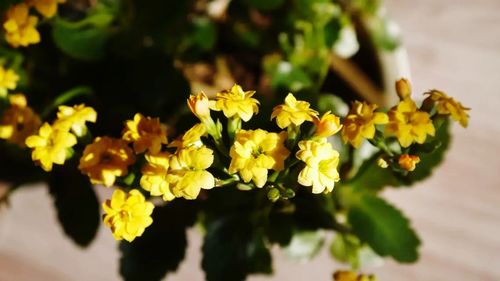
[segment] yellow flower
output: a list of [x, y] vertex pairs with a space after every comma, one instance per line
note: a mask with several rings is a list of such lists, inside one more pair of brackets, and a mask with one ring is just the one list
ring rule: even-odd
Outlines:
[[342, 138], [345, 143], [349, 142], [353, 146], [358, 148], [364, 139], [372, 139], [375, 135], [376, 130], [375, 125], [384, 124], [388, 123], [388, 116], [384, 113], [374, 111], [379, 107], [374, 104], [368, 104], [365, 102], [354, 101], [348, 115], [345, 117], [342, 132]]
[[37, 11], [42, 15], [45, 17], [50, 18], [54, 16], [57, 13], [58, 3], [64, 3], [67, 1], [65, 0], [28, 0], [27, 2], [30, 6], [34, 6]]
[[362, 274], [358, 275], [354, 272], [348, 271], [336, 271], [334, 274], [334, 281], [376, 281], [377, 279], [375, 276], [371, 275], [366, 275]]
[[257, 114], [259, 110], [258, 108], [259, 102], [255, 99], [251, 97], [255, 94], [255, 91], [244, 91], [239, 85], [235, 84], [230, 91], [225, 91], [216, 94], [216, 100], [211, 106], [212, 109], [218, 111], [222, 110], [224, 114], [227, 118], [231, 118], [236, 116], [246, 122], [251, 119], [254, 113]]
[[128, 166], [135, 162], [133, 151], [128, 146], [126, 142], [120, 139], [116, 139], [104, 136], [95, 138], [93, 143], [86, 146], [81, 157], [79, 167], [80, 171], [88, 176], [93, 184], [102, 184], [107, 187], [109, 187], [113, 185], [117, 177], [128, 175]]
[[8, 109], [4, 111], [0, 121], [0, 138], [5, 139], [22, 147], [24, 147], [26, 138], [36, 133], [42, 123], [39, 117], [31, 108], [23, 106], [23, 107], [11, 105]]
[[273, 111], [271, 116], [271, 120], [275, 118], [278, 126], [283, 129], [291, 125], [300, 126], [303, 122], [307, 121], [311, 121], [318, 116], [318, 112], [310, 108], [310, 104], [305, 101], [297, 101], [293, 94], [289, 93], [285, 99], [285, 104], [279, 105], [273, 108]]
[[186, 199], [191, 200], [196, 199], [199, 194], [201, 189], [210, 189], [214, 187], [215, 183], [215, 179], [210, 172], [206, 171], [212, 164], [214, 160], [213, 151], [204, 146], [202, 147], [189, 147], [181, 150], [170, 158], [170, 168], [167, 176], [167, 180], [170, 184], [171, 192], [177, 197], [183, 197]]
[[188, 106], [194, 115], [198, 117], [199, 119], [203, 121], [205, 119], [210, 118], [210, 110], [209, 105], [210, 103], [208, 97], [202, 92], [196, 95], [192, 95], [188, 98], [187, 102]]
[[133, 120], [128, 120], [125, 124], [126, 126], [123, 133], [123, 139], [133, 143], [134, 150], [137, 154], [142, 153], [147, 150], [153, 154], [160, 152], [162, 144], [167, 144], [167, 127], [163, 124], [160, 123], [159, 118], [144, 117], [141, 113], [136, 113]]
[[57, 120], [54, 123], [53, 127], [63, 130], [69, 131], [70, 129], [78, 136], [83, 136], [86, 132], [87, 129], [85, 123], [90, 122], [95, 123], [97, 118], [97, 114], [95, 110], [91, 107], [87, 107], [83, 104], [72, 106], [58, 106]]
[[305, 166], [299, 174], [298, 179], [299, 184], [306, 186], [312, 186], [312, 192], [316, 194], [322, 193], [326, 189], [329, 193], [333, 190], [335, 182], [339, 181], [339, 175], [337, 168], [339, 161], [339, 154], [325, 138], [318, 141], [308, 140], [300, 141], [298, 145], [300, 149], [296, 154], [297, 158], [305, 163]]
[[314, 136], [322, 138], [331, 136], [335, 134], [339, 131], [341, 130], [342, 126], [340, 123], [340, 118], [332, 114], [328, 111], [320, 118], [322, 119], [317, 118], [313, 119], [316, 126], [316, 130], [314, 134]]
[[54, 163], [61, 165], [65, 162], [68, 150], [77, 143], [76, 137], [69, 132], [60, 130], [54, 129], [47, 123], [44, 123], [39, 130], [39, 134], [30, 136], [26, 140], [26, 144], [28, 147], [33, 149], [32, 154], [32, 159], [38, 163], [46, 171], [51, 171]]
[[177, 139], [169, 143], [168, 147], [176, 147], [178, 150], [192, 146], [199, 147], [201, 147], [203, 144], [201, 140], [201, 137], [206, 136], [207, 133], [205, 125], [201, 123], [198, 123], [191, 128], [183, 135]]
[[433, 90], [428, 93], [430, 99], [436, 102], [437, 106], [437, 113], [445, 115], [451, 115], [452, 119], [458, 122], [464, 127], [468, 127], [468, 120], [469, 116], [468, 116], [467, 112], [471, 108], [466, 108], [459, 102], [440, 91], [436, 90]]
[[408, 80], [404, 78], [402, 78], [396, 82], [396, 90], [397, 94], [401, 100], [403, 100], [409, 98], [410, 98], [411, 92], [411, 88], [410, 84]]
[[19, 94], [15, 94], [9, 95], [9, 101], [11, 105], [17, 107], [22, 108], [27, 106], [27, 100], [24, 94], [18, 93]]
[[415, 155], [404, 154], [400, 156], [398, 162], [401, 168], [407, 171], [414, 171], [416, 167], [416, 163], [417, 165], [420, 161], [420, 159], [419, 157]]
[[0, 96], [4, 95], [6, 94], [8, 90], [14, 90], [17, 86], [17, 82], [19, 81], [19, 77], [15, 71], [11, 69], [5, 69], [4, 67], [0, 66]]
[[389, 116], [389, 122], [385, 129], [386, 134], [391, 135], [395, 135], [402, 147], [408, 147], [414, 142], [421, 144], [425, 142], [427, 135], [435, 136], [435, 129], [428, 112], [418, 111], [415, 102], [409, 98], [402, 101], [396, 106], [391, 109], [388, 114]]
[[284, 161], [288, 156], [290, 152], [285, 148], [284, 143], [287, 137], [286, 132], [276, 133], [270, 133], [260, 129], [255, 130], [240, 130], [236, 133], [234, 145], [231, 148], [230, 153], [231, 161], [229, 171], [232, 174], [238, 171], [244, 182], [248, 183], [252, 180], [257, 187], [263, 187], [267, 180], [268, 169], [272, 169], [276, 171], [280, 171], [284, 169]]
[[384, 168], [388, 168], [388, 166], [389, 166], [387, 162], [384, 158], [380, 157], [377, 160], [377, 165], [381, 168], [386, 169]]
[[116, 240], [120, 240], [124, 239], [129, 242], [133, 241], [136, 237], [140, 237], [148, 226], [152, 224], [153, 221], [151, 217], [154, 207], [152, 203], [146, 201], [144, 196], [136, 189], [131, 190], [128, 194], [117, 188], [113, 193], [111, 200], [107, 200], [101, 205], [106, 213], [103, 220], [106, 226], [110, 227], [114, 237]]
[[38, 18], [35, 16], [29, 16], [29, 6], [23, 3], [21, 3], [11, 7], [6, 14], [6, 19], [3, 25], [6, 33], [5, 35], [6, 40], [11, 46], [16, 48], [20, 46], [26, 47], [31, 44], [35, 44], [40, 42], [40, 35], [35, 28], [38, 22]]
[[167, 152], [161, 152], [155, 155], [149, 154], [145, 155], [147, 162], [141, 169], [142, 175], [140, 182], [141, 187], [146, 190], [149, 191], [152, 196], [162, 196], [165, 201], [170, 201], [175, 198], [174, 194], [171, 192], [170, 188], [169, 183], [166, 178], [168, 172], [169, 166], [170, 157], [171, 155]]

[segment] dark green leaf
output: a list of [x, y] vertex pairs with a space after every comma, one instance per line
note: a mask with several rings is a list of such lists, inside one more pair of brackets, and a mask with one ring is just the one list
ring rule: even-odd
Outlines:
[[100, 216], [98, 199], [87, 177], [83, 176], [75, 167], [68, 167], [56, 168], [51, 174], [49, 182], [49, 190], [54, 200], [58, 218], [66, 235], [68, 235], [74, 242], [83, 247], [88, 246], [95, 236], [100, 224]]
[[391, 256], [396, 260], [403, 263], [415, 262], [418, 258], [418, 249], [420, 241], [413, 229], [410, 227], [409, 222], [402, 214], [399, 210], [389, 204], [382, 199], [368, 194], [364, 194], [352, 201], [348, 215], [348, 220], [352, 227], [353, 233], [360, 238], [361, 241], [368, 243], [373, 250], [381, 256]]
[[186, 228], [194, 223], [196, 215], [196, 209], [193, 202], [184, 201], [180, 199], [161, 207], [156, 207], [153, 213], [153, 224], [147, 228], [142, 236], [137, 238], [131, 243], [124, 241], [120, 243], [120, 250], [122, 254], [120, 261], [120, 273], [126, 281], [131, 281], [137, 280], [144, 281], [157, 281], [162, 279], [169, 272], [175, 272], [181, 262], [184, 258], [187, 245], [186, 232]]

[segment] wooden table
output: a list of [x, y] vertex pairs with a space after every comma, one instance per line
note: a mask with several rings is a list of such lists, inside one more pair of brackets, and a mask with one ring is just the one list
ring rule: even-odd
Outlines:
[[[500, 0], [426, 0], [412, 1], [390, 0], [386, 2], [389, 12], [401, 26], [412, 65], [414, 88], [417, 93], [433, 87], [438, 87], [461, 100], [465, 105], [472, 107], [470, 127], [466, 130], [455, 125], [453, 144], [445, 162], [432, 178], [412, 189], [391, 190], [385, 194], [411, 218], [424, 243], [420, 262], [414, 265], [404, 266], [388, 261], [384, 267], [366, 270], [378, 273], [381, 280], [392, 281], [410, 280], [489, 281], [500, 280], [500, 12]], [[88, 250], [80, 250], [64, 237], [57, 224], [49, 196], [44, 189], [34, 188], [21, 191], [13, 196], [11, 209], [7, 212], [0, 212], [0, 281], [118, 280], [117, 269], [118, 255], [115, 242], [107, 229], [101, 228], [97, 239]], [[334, 264], [325, 250], [316, 260], [308, 264], [296, 264], [285, 259], [279, 251], [275, 251], [276, 280], [330, 280], [331, 273], [338, 265]], [[189, 234], [190, 246], [187, 260], [170, 280], [203, 280], [203, 274], [199, 268], [201, 239], [194, 229]], [[265, 277], [253, 277], [249, 280], [271, 280]]]

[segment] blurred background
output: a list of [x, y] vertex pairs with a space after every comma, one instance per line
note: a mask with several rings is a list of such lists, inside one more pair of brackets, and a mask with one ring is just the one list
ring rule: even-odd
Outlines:
[[[432, 87], [438, 87], [472, 108], [470, 124], [466, 130], [454, 125], [454, 139], [445, 161], [431, 178], [411, 189], [388, 190], [385, 195], [407, 214], [424, 242], [419, 263], [406, 266], [387, 261], [382, 267], [367, 268], [363, 271], [376, 273], [380, 280], [468, 280], [500, 280], [500, 124], [497, 119], [500, 106], [500, 20], [500, 0], [431, 0], [409, 1], [385, 0], [388, 13], [401, 27], [405, 47], [409, 55], [414, 93], [420, 93]], [[0, 281], [49, 280], [119, 280], [117, 244], [106, 228], [101, 227], [97, 238], [87, 250], [80, 249], [64, 236], [57, 222], [50, 197], [45, 189], [35, 187], [21, 190], [13, 195], [10, 209], [0, 211]], [[328, 257], [327, 248], [311, 263], [299, 264], [288, 260], [275, 248], [275, 280], [330, 280], [334, 270], [342, 268]], [[169, 276], [169, 280], [203, 280], [200, 262], [201, 237], [194, 228], [189, 234], [189, 247], [187, 258], [176, 274]], [[270, 280], [269, 277], [251, 276], [249, 280]]]

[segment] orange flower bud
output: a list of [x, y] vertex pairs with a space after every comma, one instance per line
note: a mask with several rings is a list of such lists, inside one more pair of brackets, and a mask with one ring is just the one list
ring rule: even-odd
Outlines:
[[331, 136], [335, 134], [341, 130], [342, 126], [340, 123], [340, 118], [332, 114], [328, 111], [320, 118], [322, 119], [316, 118], [313, 120], [317, 128], [316, 129], [315, 136], [322, 137], [327, 137]]
[[420, 161], [420, 159], [419, 157], [415, 155], [404, 154], [399, 157], [399, 161], [398, 162], [401, 168], [407, 171], [411, 171], [415, 170], [416, 166]]
[[400, 99], [403, 100], [411, 96], [411, 88], [410, 84], [408, 80], [404, 78], [402, 78], [396, 82], [396, 91]]

